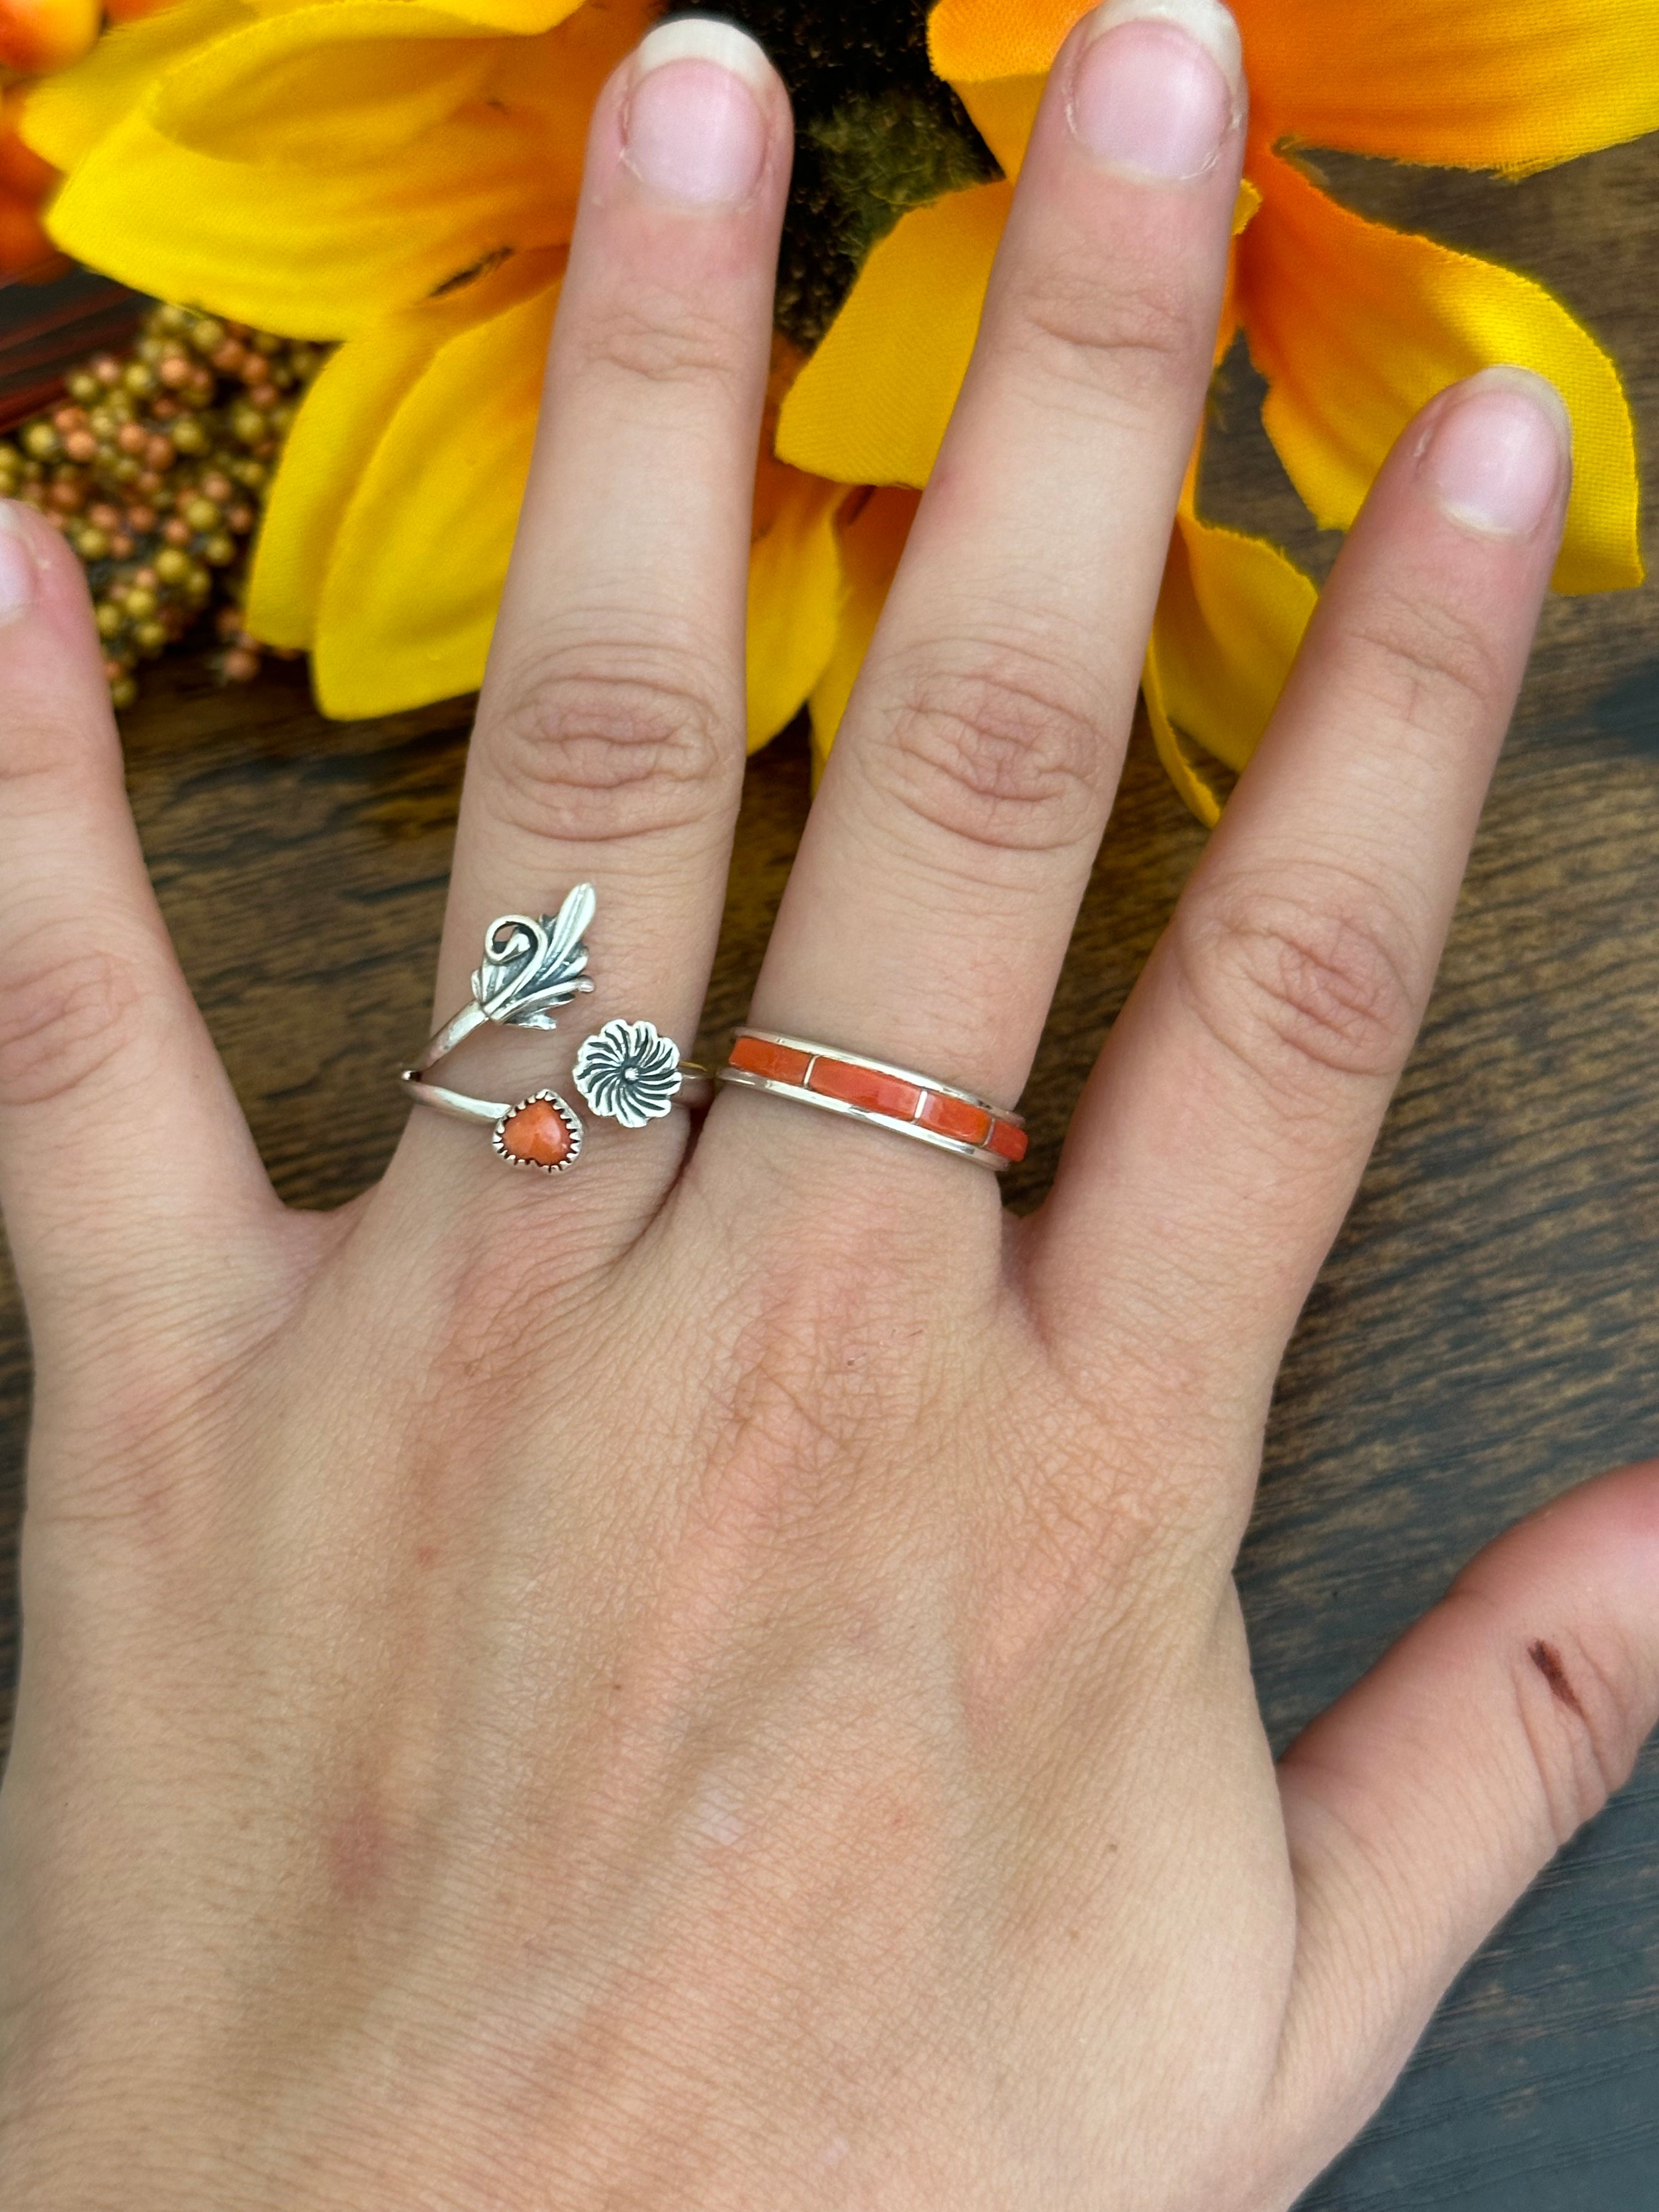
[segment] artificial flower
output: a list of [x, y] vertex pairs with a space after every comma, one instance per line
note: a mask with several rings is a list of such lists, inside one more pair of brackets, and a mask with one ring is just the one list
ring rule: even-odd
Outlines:
[[[586, 125], [599, 85], [652, 20], [647, 0], [580, 7], [575, 0], [459, 0], [442, 11], [401, 0], [331, 0], [264, 15], [234, 0], [185, 0], [154, 21], [106, 38], [80, 67], [38, 92], [29, 113], [33, 143], [70, 174], [53, 210], [53, 234], [80, 258], [135, 285], [269, 327], [340, 343], [309, 393], [287, 447], [262, 528], [246, 614], [251, 631], [270, 644], [310, 648], [319, 702], [331, 714], [367, 716], [475, 688], [481, 678], [531, 453], [544, 353], [574, 211]], [[775, 461], [767, 451], [757, 477], [750, 613], [751, 734], [763, 741], [792, 718], [834, 648], [839, 573], [832, 516], [844, 493]]]
[[[301, 410], [275, 485], [252, 577], [249, 626], [276, 644], [309, 647], [325, 709], [366, 714], [471, 688], [481, 673], [525, 474], [587, 118], [599, 82], [648, 24], [650, 0], [182, 0], [154, 21], [110, 36], [31, 101], [30, 142], [70, 174], [51, 216], [54, 236], [85, 260], [148, 289], [301, 337], [341, 342]], [[763, 741], [809, 699], [820, 750], [835, 731], [957, 387], [1044, 71], [1079, 8], [1076, 0], [943, 0], [927, 27], [921, 7], [735, 0], [777, 61], [797, 106], [798, 155], [779, 277], [777, 374], [757, 489], [750, 599], [750, 740]], [[1255, 113], [1231, 305], [1268, 380], [1267, 428], [1321, 523], [1346, 525], [1396, 428], [1434, 388], [1496, 357], [1531, 361], [1561, 383], [1575, 414], [1580, 471], [1559, 581], [1575, 589], [1635, 581], [1635, 488], [1628, 419], [1613, 368], [1564, 310], [1522, 277], [1354, 217], [1318, 191], [1288, 149], [1294, 138], [1416, 160], [1534, 167], [1659, 122], [1659, 86], [1631, 67], [1599, 106], [1590, 90], [1658, 19], [1659, 0], [1585, 0], [1565, 30], [1540, 0], [1377, 0], [1341, 15], [1342, 87], [1331, 90], [1332, 9], [1305, 0], [1240, 0]], [[1183, 737], [1236, 767], [1255, 742], [1314, 601], [1313, 586], [1273, 547], [1201, 520], [1194, 471], [1184, 490], [1144, 686], [1162, 751], [1194, 806], [1215, 811]]]
[[[1521, 362], [1553, 379], [1573, 414], [1577, 472], [1556, 586], [1570, 592], [1626, 587], [1640, 581], [1634, 446], [1629, 414], [1613, 362], [1566, 309], [1528, 278], [1467, 254], [1364, 220], [1326, 195], [1295, 151], [1302, 144], [1519, 175], [1659, 127], [1659, 0], [1236, 0], [1251, 91], [1251, 125], [1222, 350], [1240, 325], [1268, 388], [1263, 421], [1294, 485], [1322, 527], [1346, 528], [1398, 431], [1437, 389], [1493, 362]], [[1085, 0], [941, 0], [930, 18], [931, 54], [996, 157], [1004, 175], [908, 214], [870, 253], [850, 295], [787, 397], [781, 415], [778, 453], [800, 468], [853, 482], [915, 487], [926, 483], [967, 363], [990, 269], [1048, 68]], [[1162, 757], [1195, 811], [1212, 820], [1218, 805], [1182, 737], [1237, 769], [1265, 726], [1314, 602], [1313, 587], [1273, 545], [1200, 520], [1194, 469], [1182, 500], [1142, 685]]]

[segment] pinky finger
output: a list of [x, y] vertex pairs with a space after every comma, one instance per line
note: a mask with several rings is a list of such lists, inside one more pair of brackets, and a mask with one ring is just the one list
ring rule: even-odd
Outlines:
[[70, 549], [40, 519], [21, 506], [0, 501], [0, 1203], [41, 1360], [89, 1324], [119, 1317], [137, 1288], [228, 1295], [228, 1279], [216, 1266], [240, 1226], [275, 1214], [275, 1202], [229, 1085], [179, 970], [149, 880], [125, 797], [121, 757], [85, 586]]
[[1504, 1534], [1469, 1564], [1444, 1599], [1292, 1746], [1280, 1763], [1281, 1802], [1299, 1899], [1297, 1968], [1279, 2077], [1288, 2138], [1314, 2153], [1303, 2179], [1338, 2150], [1382, 2099], [1451, 1979], [1547, 1862], [1629, 1777], [1642, 1743], [1659, 1717], [1659, 1462], [1622, 1470], [1582, 1486]]

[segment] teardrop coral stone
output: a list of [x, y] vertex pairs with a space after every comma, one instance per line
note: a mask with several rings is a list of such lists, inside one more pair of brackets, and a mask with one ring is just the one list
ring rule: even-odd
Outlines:
[[572, 1140], [570, 1130], [554, 1104], [546, 1100], [532, 1099], [507, 1118], [502, 1131], [502, 1145], [511, 1157], [548, 1168], [558, 1166], [570, 1153]]

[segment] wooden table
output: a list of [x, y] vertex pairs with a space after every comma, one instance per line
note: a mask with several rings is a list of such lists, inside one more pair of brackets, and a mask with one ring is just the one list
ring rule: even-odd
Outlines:
[[[1239, 1568], [1265, 1710], [1279, 1744], [1373, 1660], [1480, 1541], [1567, 1484], [1659, 1445], [1659, 590], [1636, 594], [1553, 605], [1473, 864], [1438, 994], [1352, 1216], [1311, 1300], [1283, 1375], [1259, 1506]], [[463, 705], [347, 727], [316, 718], [298, 669], [280, 669], [246, 692], [220, 691], [187, 659], [151, 679], [127, 729], [132, 797], [164, 908], [280, 1190], [296, 1204], [333, 1205], [380, 1171], [405, 1112], [388, 1072], [423, 1031], [468, 721]], [[1650, 1747], [1630, 1789], [1552, 1869], [1460, 1982], [1384, 2113], [1307, 2203], [1334, 2212], [1651, 2212], [1659, 2201], [1659, 1753]], [[1332, 161], [1328, 173], [1354, 203], [1539, 273], [1584, 314], [1623, 364], [1640, 416], [1650, 483], [1659, 446], [1659, 141], [1516, 186]], [[1202, 842], [1153, 764], [1141, 733], [1091, 889], [1030, 1091], [1036, 1143], [1010, 1194], [1028, 1203], [1050, 1175], [1068, 1104]], [[739, 1018], [808, 800], [805, 747], [786, 738], [751, 768], [707, 1030]], [[1326, 557], [1254, 428], [1249, 374], [1230, 366], [1206, 495], [1221, 516], [1267, 524], [1316, 565]], [[0, 1525], [15, 1530], [27, 1389], [26, 1346], [15, 1302], [0, 1285]]]

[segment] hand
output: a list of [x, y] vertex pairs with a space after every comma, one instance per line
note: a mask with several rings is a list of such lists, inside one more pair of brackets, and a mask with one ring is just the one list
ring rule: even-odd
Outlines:
[[[1049, 1201], [1012, 1223], [980, 1167], [805, 1107], [740, 1091], [630, 1133], [598, 1124], [568, 1176], [508, 1173], [478, 1132], [416, 1115], [381, 1186], [327, 1219], [278, 1207], [171, 956], [128, 817], [86, 596], [62, 543], [17, 509], [0, 538], [0, 1188], [39, 1353], [18, 1730], [0, 1804], [0, 2196], [13, 2212], [717, 2209], [720, 2212], [1255, 2212], [1285, 2206], [1377, 2103], [1450, 1977], [1543, 1862], [1625, 1776], [1659, 1703], [1659, 1469], [1610, 1476], [1509, 1534], [1279, 1765], [1267, 1755], [1231, 1575], [1282, 1346], [1350, 1198], [1421, 1012], [1555, 550], [1569, 476], [1564, 417], [1544, 386], [1502, 372], [1441, 396], [1405, 436], [1345, 549], [1279, 713], [1086, 1088]], [[1194, 8], [1208, 52], [1168, 22], [1079, 27], [1055, 66], [951, 434], [807, 829], [753, 1015], [1011, 1101], [1023, 1085], [1118, 773], [1172, 512], [1206, 391], [1243, 137], [1229, 19]], [[738, 73], [651, 42], [600, 99], [521, 534], [471, 757], [435, 1007], [462, 1006], [485, 923], [594, 883], [593, 996], [552, 1037], [493, 1028], [466, 1045], [452, 1082], [514, 1098], [567, 1071], [574, 1031], [623, 1013], [689, 1037], [708, 975], [742, 768], [742, 634], [749, 500], [791, 131], [781, 86], [738, 33], [709, 33]]]

